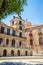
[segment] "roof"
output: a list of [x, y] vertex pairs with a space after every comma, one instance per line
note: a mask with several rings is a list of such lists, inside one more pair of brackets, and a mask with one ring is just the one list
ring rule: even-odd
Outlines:
[[25, 28], [25, 30], [32, 28], [40, 27], [43, 26], [43, 24], [39, 25], [33, 25]]

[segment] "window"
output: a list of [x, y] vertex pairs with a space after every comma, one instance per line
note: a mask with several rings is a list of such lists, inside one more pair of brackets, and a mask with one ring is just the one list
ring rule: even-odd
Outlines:
[[38, 31], [39, 33], [42, 32], [41, 28], [39, 28]]
[[7, 34], [10, 35], [10, 30], [11, 29], [7, 28]]
[[19, 16], [20, 18], [21, 20], [21, 16]]
[[30, 30], [30, 34], [32, 34], [32, 30]]
[[7, 56], [7, 51], [6, 48], [3, 52], [3, 56]]
[[42, 42], [42, 38], [39, 38], [39, 43], [41, 46]]
[[0, 38], [0, 45], [1, 43], [3, 40], [4, 39]]
[[31, 38], [30, 43], [30, 45], [33, 46], [33, 40]]
[[32, 30], [29, 31], [29, 36], [32, 36]]
[[0, 34], [1, 32], [1, 24], [0, 26]]
[[12, 46], [16, 47], [15, 46], [15, 40], [13, 38], [12, 42]]
[[20, 50], [18, 50], [18, 56], [20, 56]]
[[1, 33], [4, 33], [4, 27], [1, 27]]
[[22, 30], [22, 26], [19, 26], [19, 29]]
[[20, 32], [19, 36], [22, 37], [22, 32]]
[[13, 30], [12, 33], [13, 36], [15, 36], [15, 30]]
[[19, 46], [21, 46], [22, 42], [20, 40]]
[[14, 21], [12, 21], [12, 25], [14, 25]]
[[42, 31], [40, 27], [38, 30], [38, 34], [41, 35], [42, 35]]
[[9, 43], [9, 39], [6, 40], [6, 45], [10, 44]]
[[12, 17], [15, 18], [15, 16]]
[[14, 56], [14, 52], [15, 51], [11, 50], [11, 56]]
[[22, 21], [19, 21], [19, 24], [22, 25]]
[[26, 51], [25, 50], [25, 55], [28, 56], [28, 52]]

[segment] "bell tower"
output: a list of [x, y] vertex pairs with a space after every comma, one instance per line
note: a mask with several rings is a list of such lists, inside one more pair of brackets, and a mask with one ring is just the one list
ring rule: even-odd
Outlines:
[[18, 44], [22, 46], [20, 47], [25, 47], [26, 46], [25, 43], [26, 39], [25, 34], [25, 27], [24, 23], [25, 25], [25, 20], [22, 19], [21, 16], [15, 15], [17, 16], [14, 16], [12, 20], [10, 22], [10, 26], [11, 26], [15, 29], [17, 37], [18, 37], [19, 41], [18, 40], [19, 43]]
[[17, 28], [23, 30], [24, 29], [24, 25], [25, 21], [21, 18], [22, 17], [17, 15], [15, 16], [14, 16], [12, 20], [10, 22], [10, 26], [15, 27], [13, 28]]

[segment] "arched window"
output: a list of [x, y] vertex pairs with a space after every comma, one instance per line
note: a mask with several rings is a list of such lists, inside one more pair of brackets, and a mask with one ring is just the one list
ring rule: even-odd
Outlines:
[[33, 46], [33, 41], [34, 40], [30, 39], [30, 45]]
[[0, 45], [1, 43], [3, 40], [4, 39], [0, 38]]
[[9, 39], [6, 39], [6, 45], [10, 44], [9, 43]]
[[22, 32], [20, 32], [19, 36], [22, 37]]
[[12, 46], [15, 46], [15, 40], [13, 38], [12, 42]]
[[7, 51], [6, 48], [3, 52], [3, 56], [7, 56]]
[[26, 51], [25, 50], [25, 55], [28, 56], [28, 52]]
[[14, 56], [14, 52], [15, 51], [11, 50], [11, 56]]
[[20, 47], [22, 43], [22, 42], [20, 40], [19, 45]]
[[42, 42], [42, 38], [39, 38], [39, 43], [41, 46]]
[[20, 56], [20, 50], [18, 50], [18, 56]]

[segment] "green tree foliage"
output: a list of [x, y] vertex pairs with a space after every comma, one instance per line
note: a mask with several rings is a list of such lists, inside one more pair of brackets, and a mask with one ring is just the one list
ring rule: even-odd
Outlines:
[[0, 0], [0, 20], [6, 17], [6, 16], [11, 14], [15, 12], [17, 14], [21, 14], [21, 13], [23, 10], [23, 6], [27, 4], [27, 0]]

